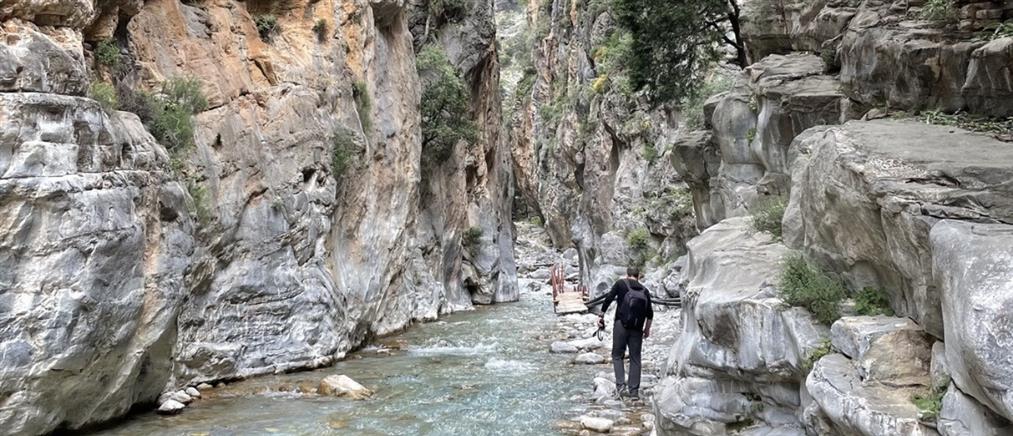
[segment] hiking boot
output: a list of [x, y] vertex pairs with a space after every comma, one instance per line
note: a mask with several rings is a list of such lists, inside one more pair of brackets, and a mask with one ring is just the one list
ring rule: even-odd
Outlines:
[[630, 394], [629, 393], [625, 385], [617, 385], [616, 391], [616, 395], [618, 399], [622, 399], [628, 396]]
[[633, 402], [639, 402], [641, 399], [638, 392], [636, 391], [631, 391], [627, 393], [628, 397], [629, 400]]

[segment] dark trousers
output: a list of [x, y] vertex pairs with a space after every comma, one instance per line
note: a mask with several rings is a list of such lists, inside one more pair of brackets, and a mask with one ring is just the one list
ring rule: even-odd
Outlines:
[[[613, 342], [611, 355], [614, 369], [617, 386], [627, 385], [630, 394], [636, 396], [640, 387], [641, 369], [641, 351], [643, 336], [643, 331], [625, 329], [621, 322], [616, 320], [614, 324], [613, 333]], [[624, 375], [624, 368], [623, 357], [628, 346], [630, 359], [629, 370], [629, 380], [627, 381]]]

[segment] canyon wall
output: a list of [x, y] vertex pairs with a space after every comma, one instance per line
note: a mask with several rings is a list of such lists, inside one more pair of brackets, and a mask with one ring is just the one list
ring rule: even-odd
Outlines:
[[[671, 352], [668, 367], [654, 400], [659, 434], [958, 435], [998, 435], [1013, 432], [1006, 394], [1013, 379], [996, 349], [1011, 340], [1008, 300], [1011, 219], [1009, 182], [1013, 165], [1010, 145], [1008, 100], [1013, 39], [989, 30], [1013, 13], [1007, 2], [949, 4], [949, 21], [921, 19], [928, 2], [751, 2], [744, 5], [743, 31], [752, 64], [735, 74], [730, 89], [711, 97], [704, 108], [706, 129], [680, 134], [673, 145], [671, 163], [691, 188], [701, 236], [691, 240], [683, 276], [683, 330]], [[803, 308], [787, 306], [781, 292], [785, 260], [793, 252], [842, 279], [850, 294], [840, 307], [842, 316], [826, 326]], [[787, 202], [779, 239], [753, 228], [748, 221], [776, 198]], [[883, 295], [889, 314], [864, 315], [860, 293], [873, 292]], [[959, 110], [973, 122], [945, 115]]]
[[[0, 96], [0, 248], [0, 429], [13, 434], [37, 434], [60, 428], [72, 429], [120, 416], [136, 404], [152, 403], [167, 387], [327, 365], [370, 337], [395, 332], [413, 322], [487, 303], [517, 299], [512, 249], [512, 170], [510, 150], [500, 146], [499, 76], [491, 2], [472, 2], [454, 19], [417, 28], [418, 17], [427, 15], [426, 7], [397, 0], [311, 1], [45, 0], [0, 2], [2, 25]], [[472, 116], [480, 132], [473, 144], [457, 143], [452, 158], [433, 169], [423, 166], [419, 105], [422, 87], [414, 60], [418, 41], [438, 41], [469, 87]], [[209, 103], [195, 114], [192, 145], [160, 144], [144, 127], [150, 115], [103, 107], [93, 99], [96, 82], [107, 82], [121, 90], [119, 108], [130, 109], [123, 97], [156, 92], [176, 78], [196, 78]]]

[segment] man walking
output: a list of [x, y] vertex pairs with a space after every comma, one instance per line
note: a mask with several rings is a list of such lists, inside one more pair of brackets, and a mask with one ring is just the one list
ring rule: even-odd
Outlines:
[[[627, 267], [627, 276], [615, 282], [603, 301], [602, 311], [598, 323], [600, 327], [604, 327], [604, 316], [613, 300], [617, 302], [613, 332], [612, 359], [617, 387], [620, 396], [627, 395], [634, 400], [638, 400], [641, 374], [641, 355], [642, 341], [650, 336], [650, 329], [653, 316], [649, 291], [639, 281], [641, 273], [637, 267]], [[624, 374], [623, 357], [628, 347], [630, 360], [628, 384]]]

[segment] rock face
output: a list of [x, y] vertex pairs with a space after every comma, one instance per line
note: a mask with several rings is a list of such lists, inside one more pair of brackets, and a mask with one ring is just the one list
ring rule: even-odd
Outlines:
[[1013, 368], [1004, 349], [1013, 332], [1013, 316], [1009, 306], [1013, 303], [1013, 243], [1013, 226], [943, 221], [932, 228], [933, 270], [942, 295], [942, 305], [945, 334], [947, 370], [958, 388], [1007, 419], [1013, 419]]
[[[513, 152], [519, 210], [527, 210], [544, 222], [555, 247], [576, 247], [580, 260], [581, 278], [593, 295], [606, 291], [626, 265], [657, 257], [662, 270], [685, 251], [685, 241], [696, 234], [690, 195], [677, 174], [669, 169], [665, 157], [680, 121], [669, 107], [651, 109], [622, 89], [621, 80], [611, 79], [606, 60], [596, 55], [616, 30], [608, 8], [573, 3], [567, 0], [528, 1], [527, 8], [531, 57], [530, 64], [515, 62], [513, 67], [524, 74], [514, 93], [507, 139]], [[648, 236], [646, 250], [629, 251], [628, 234], [635, 231]]]
[[983, 135], [910, 121], [879, 120], [867, 122], [852, 122], [840, 127], [811, 130], [797, 140], [791, 200], [785, 219], [785, 238], [788, 243], [840, 271], [855, 289], [874, 287], [883, 289], [890, 294], [891, 304], [898, 313], [911, 317], [937, 338], [943, 336], [940, 295], [932, 284], [932, 265], [928, 230], [941, 218], [954, 218], [997, 222], [1013, 222], [1013, 196], [1004, 182], [1013, 174], [1013, 152], [1008, 145]]
[[745, 218], [730, 218], [710, 228], [689, 243], [688, 282], [684, 298], [682, 332], [672, 350], [667, 371], [656, 398], [657, 427], [662, 434], [726, 434], [728, 425], [746, 422], [758, 422], [771, 429], [783, 427], [801, 429], [801, 425], [794, 416], [794, 410], [800, 408], [799, 386], [804, 363], [809, 355], [830, 334], [826, 328], [817, 324], [805, 310], [786, 307], [775, 293], [776, 270], [772, 268], [787, 252], [786, 247], [764, 234], [755, 234]]
[[[517, 295], [511, 223], [512, 171], [510, 150], [500, 146], [498, 65], [491, 5], [479, 1], [463, 16], [430, 27], [420, 40], [411, 18], [428, 12], [401, 1], [175, 2], [53, 0], [41, 2], [4, 2], [0, 7], [4, 40], [0, 49], [0, 249], [0, 428], [16, 434], [44, 433], [59, 427], [70, 429], [120, 416], [136, 403], [153, 402], [161, 392], [201, 382], [321, 366], [334, 360], [369, 336], [390, 333], [417, 321], [484, 303], [513, 300]], [[452, 158], [433, 169], [422, 166], [419, 103], [421, 93], [413, 41], [437, 41], [472, 88], [472, 116], [480, 132], [474, 144], [458, 143]], [[103, 109], [87, 95], [92, 81], [110, 82], [120, 89], [159, 91], [162, 83], [174, 77], [197, 77], [210, 108], [195, 115], [194, 146], [168, 149], [155, 141], [135, 114]], [[254, 19], [273, 14], [279, 26], [273, 33], [259, 33]], [[466, 250], [462, 238], [468, 229], [481, 229], [482, 236]], [[339, 144], [350, 157], [343, 171], [333, 165]]]

